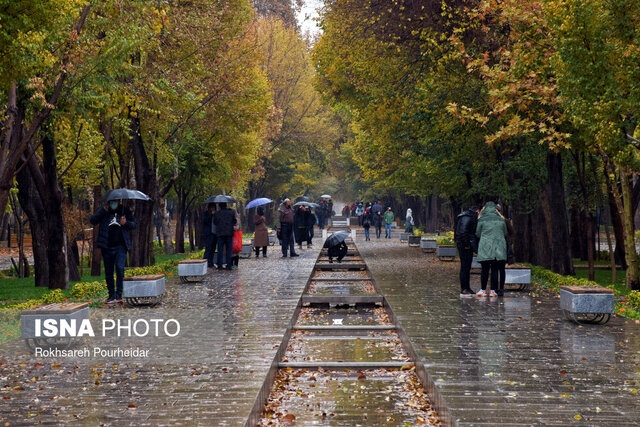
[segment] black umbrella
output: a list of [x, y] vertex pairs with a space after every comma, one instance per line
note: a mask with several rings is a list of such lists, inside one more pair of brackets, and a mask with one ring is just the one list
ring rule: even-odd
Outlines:
[[338, 245], [348, 238], [350, 235], [350, 233], [346, 231], [339, 231], [335, 233], [334, 233], [330, 236], [327, 239], [324, 244], [324, 248], [329, 248]]
[[301, 197], [297, 197], [295, 200], [296, 204], [298, 202], [304, 201], [302, 202], [311, 202], [311, 199], [309, 197], [305, 196], [299, 196]]
[[206, 199], [204, 203], [235, 203], [236, 201], [233, 197], [226, 195], [219, 195], [215, 196], [212, 196]]
[[319, 205], [315, 203], [304, 201], [298, 201], [300, 202], [296, 202], [293, 206], [295, 207], [299, 206], [303, 206], [311, 208], [315, 208], [319, 207]]
[[130, 199], [143, 200], [147, 201], [152, 200], [148, 196], [141, 191], [123, 188], [111, 190], [105, 195], [105, 201], [108, 202], [114, 200]]

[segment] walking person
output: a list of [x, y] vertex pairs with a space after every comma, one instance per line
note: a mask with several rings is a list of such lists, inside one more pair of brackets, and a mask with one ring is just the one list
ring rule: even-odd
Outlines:
[[358, 225], [361, 226], [363, 225], [363, 220], [364, 210], [362, 202], [359, 202], [357, 205], [355, 213], [358, 218]]
[[208, 268], [214, 268], [214, 260], [215, 248], [217, 244], [216, 227], [213, 219], [216, 211], [215, 203], [209, 203], [206, 211], [203, 216], [202, 229], [203, 238], [205, 245], [204, 259], [206, 259]]
[[[378, 212], [373, 213], [373, 225], [374, 225], [376, 232], [376, 239], [380, 239], [381, 235], [381, 231], [384, 220], [381, 211], [376, 211]], [[373, 212], [373, 208], [372, 211]]]
[[[241, 230], [241, 221], [240, 216], [237, 209], [233, 209], [234, 216], [236, 221], [234, 227], [234, 236], [232, 240], [232, 269], [237, 269], [239, 265], [240, 253], [242, 249], [242, 234], [236, 233]], [[235, 238], [239, 238], [239, 244], [234, 245], [233, 239], [237, 239]], [[238, 248], [240, 249], [238, 252]]]
[[478, 250], [478, 239], [476, 235], [476, 230], [478, 210], [477, 206], [471, 206], [468, 210], [464, 211], [457, 216], [457, 221], [455, 226], [454, 237], [460, 257], [460, 270], [459, 277], [461, 289], [460, 294], [461, 297], [473, 296], [474, 294], [470, 286], [470, 274], [473, 257], [473, 253]]
[[306, 211], [306, 206], [300, 206], [295, 210], [294, 217], [294, 233], [295, 241], [298, 245], [298, 249], [302, 250], [302, 243], [307, 241], [307, 237], [306, 235], [307, 229], [305, 217]]
[[264, 214], [264, 208], [261, 206], [257, 208], [256, 213], [254, 217], [254, 222], [255, 228], [254, 241], [255, 255], [257, 259], [259, 256], [260, 249], [262, 249], [262, 254], [265, 259], [267, 256], [267, 247], [269, 244], [269, 233]]
[[388, 207], [386, 212], [384, 214], [385, 236], [386, 239], [391, 239], [391, 226], [394, 220], [395, 220], [395, 216], [391, 209], [391, 207]]
[[486, 289], [490, 271], [491, 274], [491, 289], [488, 296], [492, 297], [496, 297], [499, 284], [498, 274], [506, 261], [507, 257], [506, 241], [507, 231], [506, 225], [503, 217], [498, 213], [494, 202], [487, 202], [479, 215], [476, 230], [476, 235], [479, 239], [478, 252], [478, 260], [482, 266], [481, 275], [481, 288], [476, 295], [481, 298], [488, 295]]
[[411, 208], [408, 208], [406, 213], [405, 226], [405, 233], [410, 233], [413, 235], [414, 220], [412, 215], [412, 211]]
[[289, 251], [291, 257], [295, 257], [299, 256], [295, 251], [295, 245], [293, 233], [294, 221], [294, 213], [292, 208], [290, 199], [286, 198], [278, 209], [279, 213], [279, 220], [281, 225], [282, 249], [282, 257], [287, 257]]
[[[112, 304], [122, 301], [124, 271], [127, 253], [131, 244], [130, 233], [137, 225], [132, 213], [129, 209], [116, 200], [112, 200], [93, 214], [90, 219], [91, 224], [99, 226], [97, 245], [101, 250], [104, 263], [105, 276], [108, 292], [108, 297], [105, 303]], [[115, 268], [116, 280], [114, 284], [114, 270]]]
[[362, 225], [364, 229], [365, 237], [365, 241], [370, 241], [370, 227], [372, 223], [372, 217], [371, 208], [367, 207], [362, 217]]
[[216, 227], [217, 239], [217, 248], [218, 252], [217, 257], [217, 270], [223, 270], [223, 252], [224, 254], [224, 264], [227, 270], [232, 270], [232, 247], [234, 230], [234, 226], [237, 222], [235, 213], [230, 209], [228, 207], [226, 203], [222, 203], [219, 210], [214, 215], [214, 223]]
[[311, 211], [310, 207], [305, 213], [306, 237], [307, 235], [307, 248], [312, 248], [312, 240], [314, 236], [314, 226], [317, 220], [315, 214]]

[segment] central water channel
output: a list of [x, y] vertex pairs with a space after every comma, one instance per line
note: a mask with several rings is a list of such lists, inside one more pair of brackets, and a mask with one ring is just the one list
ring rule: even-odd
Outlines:
[[[388, 303], [380, 291], [364, 260], [360, 255], [354, 242], [348, 238], [348, 253], [341, 263], [330, 263], [325, 248], [320, 254], [267, 376], [246, 425], [250, 426], [287, 425], [446, 425], [448, 417], [433, 385], [419, 362], [412, 346]], [[329, 232], [341, 230], [333, 228]]]

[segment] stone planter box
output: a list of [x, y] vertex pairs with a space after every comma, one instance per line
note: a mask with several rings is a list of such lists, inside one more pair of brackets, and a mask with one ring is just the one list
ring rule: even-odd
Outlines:
[[472, 260], [471, 269], [480, 269], [482, 268], [481, 264], [477, 261], [477, 256], [473, 256]]
[[[89, 319], [89, 308], [87, 303], [52, 303], [50, 304], [42, 304], [22, 311], [21, 316], [21, 327], [22, 337], [30, 350], [34, 351], [36, 347], [47, 348], [56, 348], [65, 349], [69, 347], [76, 337], [62, 335], [62, 324], [66, 323], [70, 325], [75, 321], [75, 327], [78, 331], [82, 322]], [[54, 336], [48, 337], [44, 335], [44, 327], [43, 322], [48, 319], [54, 319], [58, 328], [58, 333]], [[36, 320], [40, 320], [40, 336], [36, 336]]]
[[421, 249], [422, 248], [423, 252], [428, 252], [432, 253], [436, 251], [437, 245], [437, 243], [435, 239], [421, 239], [420, 244]]
[[182, 281], [186, 282], [190, 281], [189, 278], [195, 278], [200, 277], [205, 275], [207, 271], [207, 260], [199, 259], [194, 260], [184, 260], [179, 262], [178, 267], [178, 274]]
[[253, 246], [252, 244], [248, 243], [243, 243], [242, 247], [242, 251], [239, 254], [239, 256], [246, 258], [250, 257], [252, 252]]
[[457, 255], [457, 250], [456, 246], [437, 246], [436, 254], [441, 260], [445, 260], [452, 261]]
[[614, 312], [615, 304], [613, 290], [597, 286], [562, 286], [560, 290], [560, 306], [567, 318], [577, 323], [607, 323]]
[[269, 245], [274, 246], [277, 240], [277, 237], [274, 235], [269, 235]]
[[531, 283], [531, 271], [529, 267], [525, 266], [515, 265], [516, 264], [506, 266], [505, 273], [505, 284], [519, 285], [519, 290], [526, 290]]
[[401, 233], [400, 236], [400, 241], [408, 241], [410, 236], [412, 236], [411, 234], [407, 233]]
[[421, 242], [421, 238], [420, 236], [416, 236], [410, 235], [408, 239], [408, 242], [409, 246], [415, 247], [419, 247]]
[[146, 275], [127, 277], [124, 278], [123, 287], [123, 296], [124, 300], [127, 305], [134, 306], [149, 305], [153, 306], [159, 303], [163, 298], [165, 291], [165, 276], [162, 274], [157, 274], [153, 275]]

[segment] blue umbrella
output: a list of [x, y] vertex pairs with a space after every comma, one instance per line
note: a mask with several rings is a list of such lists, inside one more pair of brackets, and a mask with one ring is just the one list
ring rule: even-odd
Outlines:
[[256, 199], [251, 201], [245, 206], [245, 210], [247, 210], [256, 207], [268, 204], [274, 202], [270, 199], [266, 198], [258, 198]]

